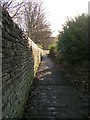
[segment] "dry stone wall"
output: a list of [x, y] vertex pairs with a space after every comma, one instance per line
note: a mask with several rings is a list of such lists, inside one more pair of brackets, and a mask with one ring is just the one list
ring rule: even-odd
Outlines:
[[2, 33], [2, 109], [3, 113], [2, 114], [3, 118], [20, 118], [22, 115], [26, 101], [28, 97], [28, 94], [30, 90], [34, 75], [41, 61], [42, 52], [43, 52], [33, 41], [23, 35], [22, 31], [13, 21], [9, 15], [6, 11], [2, 9], [2, 26], [3, 24]]

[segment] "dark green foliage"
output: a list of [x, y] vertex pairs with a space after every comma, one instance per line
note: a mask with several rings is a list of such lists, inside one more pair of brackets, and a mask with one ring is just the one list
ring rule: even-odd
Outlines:
[[51, 44], [50, 43], [49, 48], [50, 55], [54, 57], [56, 53], [56, 44]]
[[59, 60], [63, 69], [64, 69], [64, 72], [68, 75], [72, 82], [73, 80], [77, 86], [77, 84], [79, 85], [84, 89], [82, 90], [88, 91], [88, 68], [89, 54], [89, 44], [88, 39], [90, 35], [90, 16], [83, 14], [80, 16], [76, 17], [73, 19], [69, 20], [63, 25], [63, 29], [58, 36], [57, 51], [57, 55], [58, 55], [60, 59]]
[[72, 65], [80, 64], [87, 60], [88, 52], [87, 53], [88, 47], [88, 31], [87, 33], [88, 27], [88, 16], [84, 14], [80, 15], [82, 16], [75, 17], [75, 19], [68, 20], [65, 24], [64, 26], [63, 24], [63, 31], [59, 34], [58, 38], [58, 42], [57, 46], [59, 54], [63, 57], [63, 59], [67, 61], [67, 63], [71, 64]]

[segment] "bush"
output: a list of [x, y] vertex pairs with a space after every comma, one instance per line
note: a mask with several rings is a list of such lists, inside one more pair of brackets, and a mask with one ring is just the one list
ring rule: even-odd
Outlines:
[[64, 26], [63, 24], [63, 32], [59, 34], [58, 38], [58, 42], [57, 46], [59, 54], [70, 64], [73, 65], [79, 64], [86, 60], [87, 60], [88, 52], [87, 53], [88, 49], [88, 39], [87, 41], [88, 37], [87, 31], [88, 29], [88, 16], [84, 14], [80, 15], [82, 16], [75, 17], [75, 19], [68, 20]]
[[63, 26], [63, 30], [58, 36], [57, 51], [59, 58], [60, 56], [60, 61], [64, 67], [63, 68], [67, 67], [66, 71], [64, 70], [66, 74], [68, 74], [73, 81], [79, 84], [84, 87], [87, 91], [88, 85], [88, 74], [87, 65], [89, 57], [88, 56], [89, 53], [88, 48], [88, 37], [90, 30], [90, 28], [87, 26], [90, 26], [90, 17], [87, 15], [83, 14], [80, 16], [76, 17], [73, 19], [67, 21]]
[[50, 45], [49, 46], [49, 52], [51, 56], [55, 56], [56, 46], [56, 44], [52, 44]]

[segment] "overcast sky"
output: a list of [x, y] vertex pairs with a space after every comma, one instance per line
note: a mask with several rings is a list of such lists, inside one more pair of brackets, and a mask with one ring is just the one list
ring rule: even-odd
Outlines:
[[43, 0], [44, 4], [45, 4], [45, 8], [47, 15], [48, 18], [47, 18], [51, 25], [51, 27], [52, 31], [56, 31], [54, 33], [54, 35], [57, 35], [59, 29], [60, 30], [62, 29], [62, 25], [65, 21], [67, 16], [69, 17], [73, 17], [83, 13], [88, 13], [88, 4], [89, 0]]

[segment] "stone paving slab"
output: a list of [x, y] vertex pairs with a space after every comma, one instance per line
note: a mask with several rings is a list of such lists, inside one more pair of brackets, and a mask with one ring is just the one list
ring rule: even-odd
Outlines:
[[88, 115], [88, 95], [85, 95], [78, 90], [66, 77], [62, 74], [54, 63], [46, 56], [43, 59], [38, 71], [38, 79], [34, 81], [34, 83], [35, 89], [32, 90], [31, 95], [30, 95], [27, 103], [24, 117], [27, 118], [35, 118], [39, 119], [46, 118], [50, 119], [61, 118], [81, 118], [86, 119]]

